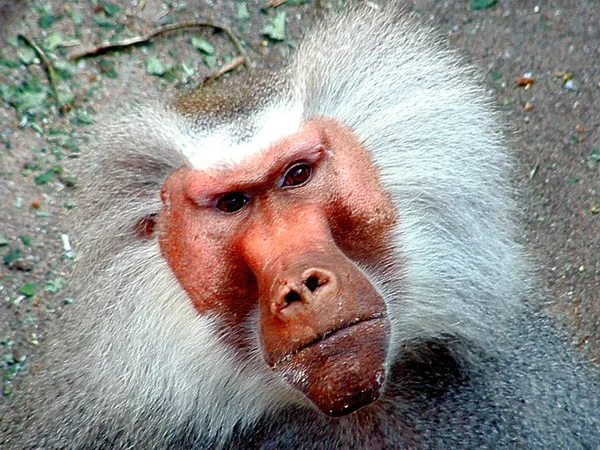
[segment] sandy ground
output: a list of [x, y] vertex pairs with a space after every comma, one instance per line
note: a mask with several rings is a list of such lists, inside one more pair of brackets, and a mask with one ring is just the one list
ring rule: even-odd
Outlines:
[[[539, 272], [539, 289], [547, 290], [547, 308], [562, 324], [575, 345], [600, 362], [600, 101], [600, 4], [595, 0], [499, 1], [492, 7], [475, 12], [466, 0], [407, 0], [407, 8], [434, 24], [467, 61], [480, 67], [488, 90], [506, 120], [506, 133], [511, 142], [515, 160], [514, 184], [522, 205], [522, 240], [530, 250]], [[61, 312], [72, 301], [64, 294], [74, 256], [66, 241], [72, 242], [67, 212], [75, 206], [73, 199], [75, 173], [69, 173], [69, 162], [80, 151], [78, 143], [88, 127], [86, 118], [125, 100], [141, 96], [168, 96], [194, 85], [217, 69], [201, 63], [203, 56], [190, 42], [190, 34], [179, 33], [155, 40], [154, 44], [87, 59], [75, 66], [77, 71], [66, 81], [75, 95], [72, 109], [61, 116], [52, 106], [32, 116], [18, 111], [0, 95], [0, 258], [0, 345], [3, 394], [0, 398], [0, 408], [8, 406], [23, 374], [33, 369], [49, 324], [59, 322]], [[46, 85], [49, 78], [16, 35], [21, 33], [37, 42], [44, 42], [58, 30], [62, 35], [61, 45], [52, 52], [62, 61], [75, 49], [94, 45], [115, 31], [106, 22], [120, 23], [133, 34], [141, 34], [158, 25], [183, 20], [215, 20], [231, 27], [242, 39], [255, 66], [273, 66], [291, 53], [305, 27], [336, 1], [290, 1], [277, 8], [261, 9], [263, 2], [247, 1], [248, 20], [240, 9], [241, 2], [218, 0], [175, 2], [148, 0], [143, 11], [137, 10], [137, 2], [112, 2], [123, 8], [117, 13], [94, 2], [54, 0], [48, 2], [0, 0], [0, 94], [9, 86], [20, 86], [36, 77]], [[148, 74], [146, 62], [149, 55], [155, 55], [168, 65], [187, 59], [194, 68], [183, 75], [181, 70], [159, 77]], [[284, 42], [268, 40], [261, 31], [281, 11], [288, 12]], [[219, 65], [224, 55], [235, 56], [236, 50], [227, 38], [208, 29], [199, 34], [215, 44]], [[517, 86], [516, 79], [523, 77], [536, 79], [530, 86]]]

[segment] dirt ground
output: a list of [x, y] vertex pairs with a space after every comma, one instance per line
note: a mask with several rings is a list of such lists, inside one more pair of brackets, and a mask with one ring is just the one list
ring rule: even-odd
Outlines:
[[[71, 62], [68, 57], [112, 38], [119, 40], [142, 35], [169, 23], [214, 21], [225, 25], [241, 39], [243, 47], [254, 66], [274, 66], [292, 53], [304, 29], [323, 12], [338, 5], [338, 1], [289, 0], [278, 7], [266, 7], [266, 0], [111, 1], [22, 1], [0, 0], [0, 258], [0, 375], [3, 384], [0, 411], [8, 405], [24, 373], [33, 370], [49, 325], [60, 320], [61, 311], [74, 301], [66, 295], [71, 267], [76, 263], [76, 246], [69, 227], [68, 212], [77, 206], [74, 200], [78, 174], [69, 171], [69, 161], [85, 149], [85, 134], [99, 111], [142, 97], [168, 97], [196, 85], [240, 54], [226, 34], [208, 26], [200, 31], [181, 31], [153, 38], [149, 43]], [[547, 290], [547, 310], [563, 325], [573, 344], [600, 362], [600, 4], [595, 0], [498, 1], [487, 9], [473, 10], [469, 0], [406, 0], [406, 8], [434, 24], [467, 61], [479, 66], [490, 94], [504, 117], [515, 160], [514, 185], [522, 204], [522, 240], [531, 251], [539, 272], [539, 289]], [[52, 83], [32, 43], [36, 43], [55, 68]], [[63, 106], [57, 109], [56, 97]]]

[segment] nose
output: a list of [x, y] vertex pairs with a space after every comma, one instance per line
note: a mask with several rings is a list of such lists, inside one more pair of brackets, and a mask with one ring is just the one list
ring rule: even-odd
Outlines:
[[310, 267], [303, 270], [296, 270], [292, 269], [283, 274], [276, 282], [273, 288], [275, 292], [270, 296], [271, 300], [271, 313], [280, 318], [286, 320], [292, 319], [295, 315], [300, 314], [305, 307], [309, 307], [312, 310], [318, 310], [321, 303], [333, 296], [339, 294], [339, 281], [336, 274], [330, 270], [320, 267]]

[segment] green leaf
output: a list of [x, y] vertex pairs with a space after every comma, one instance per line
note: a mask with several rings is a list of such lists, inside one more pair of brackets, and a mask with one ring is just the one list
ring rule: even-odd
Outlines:
[[89, 111], [85, 109], [77, 108], [75, 111], [75, 119], [78, 124], [87, 125], [94, 124], [96, 119], [92, 116], [91, 116]]
[[195, 36], [194, 35], [191, 39], [192, 46], [201, 52], [207, 55], [215, 55], [215, 48], [213, 44], [202, 38]]
[[47, 35], [43, 40], [42, 45], [46, 50], [50, 51], [54, 50], [64, 43], [64, 37], [62, 33], [58, 31], [53, 31]]
[[30, 122], [30, 124], [31, 128], [35, 130], [39, 135], [43, 135], [44, 134], [44, 130], [43, 129], [38, 123], [34, 122]]
[[48, 280], [45, 287], [45, 291], [54, 294], [58, 293], [62, 288], [63, 286], [63, 281], [64, 281], [62, 277], [58, 277], [52, 280]]
[[41, 15], [38, 21], [39, 26], [44, 29], [47, 29], [51, 27], [56, 19], [56, 17], [51, 13], [49, 14], [45, 14]]
[[40, 165], [39, 159], [37, 157], [31, 161], [27, 161], [24, 165], [24, 170], [23, 168], [22, 173], [23, 175], [30, 174], [33, 170], [38, 170]]
[[7, 246], [9, 243], [8, 239], [5, 236], [1, 235], [0, 236], [0, 246]]
[[19, 293], [28, 297], [32, 297], [36, 294], [36, 289], [35, 284], [31, 283], [27, 283], [18, 290], [18, 294]]
[[15, 47], [15, 48], [20, 46], [20, 42], [21, 40], [18, 35], [14, 34], [16, 35], [11, 35], [9, 36], [7, 41], [10, 46]]
[[68, 201], [67, 199], [63, 205], [66, 209], [70, 210], [76, 208], [77, 206], [76, 202], [74, 200], [70, 199]]
[[61, 78], [65, 80], [70, 79], [79, 71], [76, 65], [64, 60], [58, 60], [53, 63], [54, 68], [56, 72]]
[[15, 98], [13, 103], [16, 108], [21, 111], [32, 110], [36, 110], [42, 107], [48, 96], [44, 90], [40, 92], [22, 92], [18, 94]]
[[595, 162], [600, 162], [600, 153], [599, 149], [595, 148], [593, 148], [589, 156], [590, 159]]
[[48, 142], [56, 144], [64, 148], [73, 148], [76, 144], [73, 137], [59, 130], [54, 129], [48, 132], [46, 139]]
[[83, 15], [80, 11], [76, 10], [75, 10], [71, 8], [68, 14], [73, 22], [74, 26], [80, 26], [82, 25], [84, 20]]
[[20, 249], [16, 248], [17, 249], [12, 249], [8, 254], [4, 255], [3, 260], [3, 261], [5, 265], [9, 265], [11, 263], [15, 260], [20, 258], [21, 257], [21, 253]]
[[237, 16], [238, 20], [243, 21], [247, 21], [251, 19], [247, 4], [246, 2], [241, 2], [243, 3], [238, 3], [237, 8]]
[[488, 8], [496, 4], [497, 0], [471, 0], [471, 8], [474, 10], [480, 10]]
[[162, 63], [156, 56], [148, 56], [145, 64], [147, 73], [151, 75], [160, 76], [164, 75], [166, 71], [166, 67]]
[[100, 71], [104, 74], [109, 78], [113, 79], [118, 77], [116, 70], [115, 62], [113, 60], [107, 59], [104, 59], [100, 60], [99, 65]]
[[217, 60], [216, 56], [212, 55], [205, 55], [203, 59], [206, 66], [210, 69], [214, 69], [217, 65]]
[[113, 3], [112, 3], [105, 1], [101, 2], [104, 12], [109, 16], [113, 16], [121, 11], [122, 9], [121, 7]]
[[4, 100], [8, 102], [10, 102], [14, 97], [17, 91], [16, 87], [13, 87], [15, 86], [4, 83], [0, 83], [0, 97]]
[[502, 78], [502, 73], [497, 71], [490, 71], [490, 75], [493, 81], [500, 81]]
[[26, 65], [29, 65], [33, 63], [37, 60], [37, 55], [35, 51], [31, 48], [23, 48], [19, 50], [18, 55], [21, 62]]
[[263, 34], [274, 40], [281, 41], [285, 39], [286, 23], [286, 11], [279, 11], [273, 19], [263, 27]]
[[3, 66], [14, 69], [20, 67], [20, 64], [16, 61], [10, 59], [0, 58], [0, 66]]
[[21, 235], [20, 238], [24, 245], [29, 246], [31, 246], [32, 242], [31, 237], [27, 235]]
[[54, 176], [54, 170], [50, 169], [35, 178], [35, 183], [38, 185], [42, 185], [46, 184], [52, 180]]
[[93, 18], [94, 22], [101, 28], [110, 29], [112, 29], [116, 27], [116, 25], [110, 21], [102, 14], [95, 14]]
[[[21, 112], [29, 112], [36, 111], [42, 108], [49, 94], [48, 93], [49, 88], [47, 85], [43, 85], [38, 77], [34, 77], [15, 88], [6, 88], [0, 84], [0, 92], [4, 98], [8, 100], [10, 104]], [[4, 97], [8, 94], [8, 98]]]

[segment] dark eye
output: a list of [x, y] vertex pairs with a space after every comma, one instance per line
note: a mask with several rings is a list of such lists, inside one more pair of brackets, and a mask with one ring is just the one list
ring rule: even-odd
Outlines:
[[289, 169], [284, 178], [283, 187], [296, 186], [303, 184], [310, 178], [312, 172], [311, 165], [304, 163], [300, 163], [295, 165]]
[[228, 213], [232, 213], [237, 211], [244, 207], [249, 200], [249, 197], [240, 192], [234, 192], [223, 195], [217, 202], [217, 207], [220, 211]]

